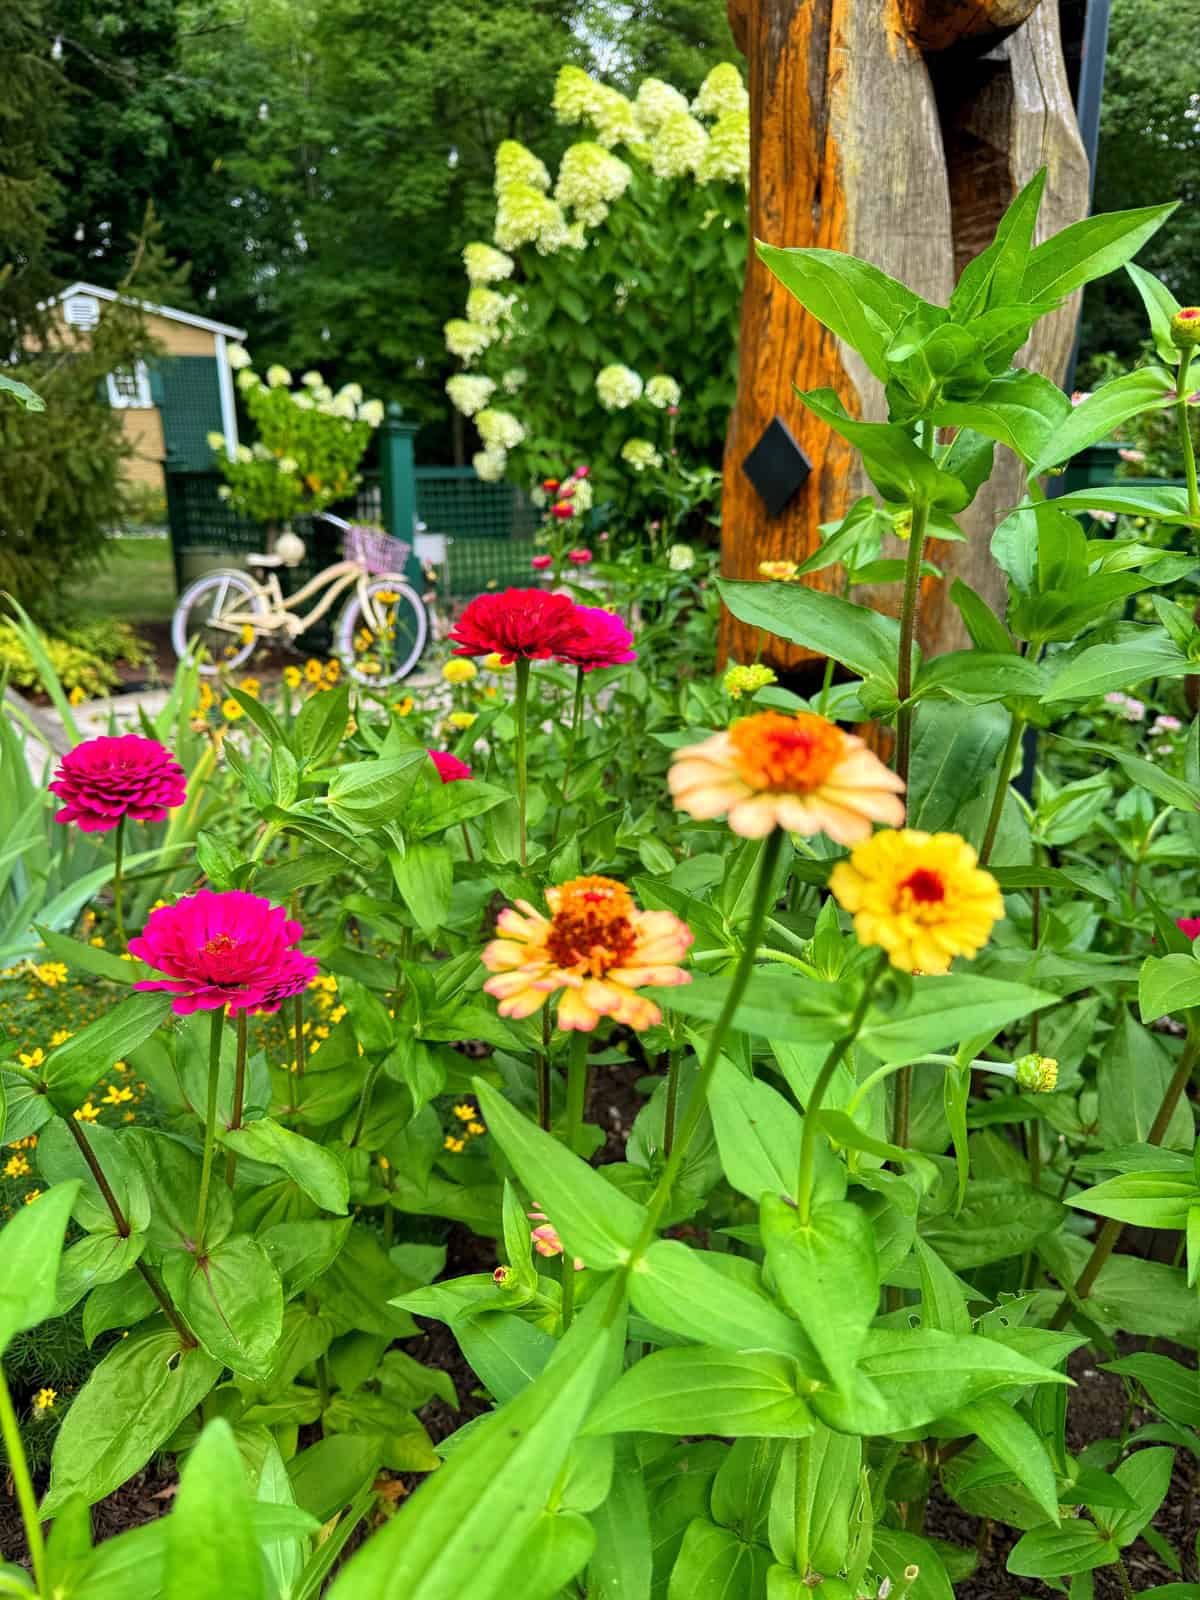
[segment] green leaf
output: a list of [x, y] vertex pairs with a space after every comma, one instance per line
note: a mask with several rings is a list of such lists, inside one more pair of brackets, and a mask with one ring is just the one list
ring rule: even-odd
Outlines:
[[1115, 1516], [1106, 1519], [1113, 1539], [1118, 1546], [1125, 1547], [1133, 1542], [1152, 1519], [1165, 1497], [1170, 1486], [1175, 1456], [1175, 1451], [1167, 1446], [1134, 1451], [1116, 1470], [1114, 1476], [1135, 1502], [1132, 1508], [1118, 1509]]
[[1187, 1225], [1189, 1209], [1200, 1197], [1200, 1190], [1192, 1173], [1179, 1173], [1172, 1170], [1143, 1170], [1120, 1174], [1102, 1183], [1071, 1196], [1066, 1203], [1076, 1208], [1133, 1225], [1169, 1229], [1184, 1229]]
[[123, 1059], [160, 1026], [171, 1010], [171, 997], [158, 993], [137, 993], [126, 999], [78, 1032], [50, 1054], [41, 1070], [50, 1101], [62, 1114], [69, 1115], [79, 1106], [97, 1079], [109, 1070], [117, 1060]]
[[1030, 252], [1021, 281], [1020, 299], [1038, 301], [1064, 296], [1127, 263], [1169, 218], [1179, 203], [1172, 202], [1160, 205], [1106, 213], [1084, 219], [1061, 230]]
[[1025, 371], [1010, 371], [996, 377], [971, 401], [940, 401], [936, 407], [935, 420], [938, 425], [967, 427], [1010, 448], [1026, 463], [1037, 458], [1049, 439], [1071, 413], [1071, 402], [1061, 389], [1036, 373]]
[[916, 718], [909, 777], [907, 826], [933, 832], [955, 827], [963, 805], [990, 787], [994, 779], [996, 763], [1007, 736], [1010, 717], [998, 707], [969, 707], [954, 703], [934, 701], [925, 706]]
[[827, 328], [861, 354], [874, 375], [882, 380], [888, 376], [886, 346], [906, 316], [925, 303], [912, 290], [866, 262], [842, 252], [808, 248], [781, 248], [758, 242], [756, 247], [761, 260], [798, 301]]
[[413, 749], [399, 756], [352, 763], [336, 769], [328, 788], [328, 805], [332, 816], [362, 827], [375, 827], [400, 817], [427, 758], [425, 749]]
[[56, 1286], [64, 1236], [80, 1188], [76, 1180], [55, 1185], [32, 1204], [20, 1206], [0, 1232], [0, 1356], [16, 1334], [48, 1320], [55, 1312], [57, 1296]]
[[131, 1335], [115, 1345], [94, 1369], [65, 1415], [54, 1445], [49, 1492], [41, 1507], [42, 1516], [52, 1516], [73, 1495], [80, 1495], [93, 1505], [136, 1473], [206, 1396], [220, 1375], [221, 1365], [200, 1348], [181, 1351], [178, 1336], [170, 1329]]
[[1137, 290], [1149, 318], [1154, 345], [1160, 360], [1170, 366], [1179, 362], [1180, 352], [1174, 340], [1171, 328], [1172, 317], [1181, 309], [1180, 304], [1166, 285], [1157, 277], [1130, 261], [1124, 267]]
[[[388, 857], [396, 887], [425, 938], [431, 938], [444, 924], [448, 915], [452, 885], [452, 866], [450, 854], [444, 846], [423, 841], [409, 841], [403, 852], [393, 849], [388, 851]], [[444, 787], [458, 788], [467, 786], [464, 780]]]
[[[852, 1527], [861, 1485], [862, 1447], [861, 1440], [834, 1432], [817, 1422], [812, 1435], [803, 1446], [793, 1445], [784, 1451], [773, 1487], [769, 1513], [769, 1537], [773, 1553], [780, 1562], [794, 1564], [797, 1503], [797, 1455], [802, 1448], [805, 1454], [811, 1564], [814, 1570], [825, 1573], [847, 1566], [853, 1538]], [[801, 1591], [796, 1600], [810, 1600], [806, 1592]]]
[[913, 687], [913, 699], [939, 698], [974, 704], [998, 701], [1011, 696], [1041, 696], [1044, 683], [1043, 669], [1035, 662], [1009, 651], [1002, 654], [975, 649], [947, 653], [920, 664]]
[[332, 1153], [313, 1141], [283, 1127], [271, 1119], [265, 1118], [247, 1124], [238, 1130], [222, 1130], [221, 1139], [225, 1146], [239, 1154], [281, 1169], [319, 1206], [328, 1211], [345, 1214], [348, 1204], [348, 1179], [344, 1166]]
[[896, 620], [837, 597], [794, 584], [786, 585], [719, 579], [717, 583], [722, 599], [734, 617], [840, 662], [862, 677], [875, 677], [894, 690], [899, 644], [899, 626]]
[[[1122, 1007], [1108, 1048], [1103, 1052], [1097, 1074], [1100, 1133], [1108, 1147], [1144, 1144], [1156, 1119], [1177, 1064], [1177, 1056], [1166, 1049], [1162, 1037], [1141, 1026], [1127, 1009]], [[1167, 1149], [1191, 1151], [1195, 1139], [1193, 1115], [1186, 1096], [1182, 1096], [1176, 1106], [1160, 1143]], [[1165, 1166], [1168, 1162], [1156, 1157], [1152, 1165]]]
[[38, 413], [46, 411], [45, 401], [34, 390], [24, 383], [0, 373], [0, 391], [12, 394], [15, 400], [28, 412]]
[[1042, 698], [1044, 703], [1090, 699], [1116, 688], [1129, 691], [1148, 678], [1182, 676], [1196, 669], [1185, 653], [1159, 629], [1147, 629], [1145, 639], [1091, 646], [1069, 660], [1055, 676]]
[[74, 970], [83, 971], [126, 986], [133, 983], [139, 971], [137, 963], [123, 959], [109, 952], [70, 938], [47, 927], [34, 924], [50, 956]]
[[884, 499], [909, 504], [920, 502], [952, 513], [966, 508], [971, 495], [962, 480], [945, 471], [914, 441], [905, 425], [867, 422], [851, 418], [833, 389], [824, 388], [796, 394], [809, 410], [857, 448], [866, 471]]
[[1146, 957], [1139, 974], [1139, 1005], [1142, 1021], [1149, 1024], [1164, 1016], [1200, 1005], [1200, 962], [1193, 955], [1180, 953], [1158, 957]]
[[1054, 1465], [1040, 1437], [1022, 1415], [1010, 1403], [995, 1396], [989, 1396], [975, 1401], [957, 1413], [953, 1420], [966, 1433], [974, 1433], [992, 1453], [1010, 1469], [1016, 1479], [1033, 1497], [1048, 1518], [1056, 1524], [1060, 1521]]
[[295, 747], [306, 770], [317, 768], [332, 759], [344, 735], [349, 719], [349, 684], [342, 684], [333, 690], [313, 695], [305, 702], [296, 720], [294, 731]]
[[1130, 1355], [1104, 1365], [1103, 1370], [1134, 1378], [1144, 1387], [1155, 1407], [1171, 1420], [1193, 1428], [1200, 1427], [1200, 1388], [1195, 1371], [1166, 1356], [1147, 1352]]
[[1085, 741], [1069, 739], [1057, 734], [1050, 734], [1056, 742], [1085, 754], [1093, 761], [1096, 755], [1104, 755], [1117, 763], [1131, 783], [1144, 789], [1165, 803], [1187, 812], [1197, 811], [1200, 798], [1195, 788], [1164, 771], [1153, 762], [1134, 755], [1120, 747], [1092, 739]]
[[1043, 1007], [1057, 1003], [1057, 997], [1032, 987], [953, 972], [943, 977], [915, 977], [909, 1002], [896, 1012], [869, 1011], [858, 1040], [882, 1060], [890, 1062], [910, 1061], [975, 1035], [992, 1032]]
[[227, 686], [227, 692], [240, 706], [249, 719], [263, 735], [271, 747], [285, 745], [286, 736], [281, 725], [270, 708], [238, 687], [231, 684]]
[[488, 1127], [513, 1166], [531, 1198], [536, 1198], [559, 1232], [568, 1253], [582, 1258], [588, 1266], [602, 1270], [622, 1265], [630, 1259], [646, 1226], [647, 1214], [641, 1205], [624, 1195], [559, 1142], [512, 1109], [505, 1097], [478, 1077], [472, 1081]]
[[[846, 1031], [850, 1019], [852, 1000], [847, 1004], [847, 987], [789, 972], [781, 974], [776, 967], [774, 977], [760, 971], [749, 979], [734, 1016], [733, 1028], [783, 1042], [802, 1043], [831, 1041]], [[732, 980], [728, 977], [699, 978], [685, 987], [648, 990], [663, 1006], [678, 1015], [713, 1022], [721, 1014]]]
[[146, 1239], [144, 1234], [122, 1237], [114, 1232], [87, 1235], [64, 1252], [58, 1276], [56, 1315], [63, 1315], [95, 1287], [118, 1281], [135, 1266], [145, 1247]]
[[1189, 521], [1187, 490], [1183, 486], [1140, 483], [1136, 479], [1121, 483], [1074, 491], [1055, 497], [1054, 506], [1073, 515], [1087, 514], [1092, 511], [1106, 511], [1119, 515], [1138, 516], [1182, 523]]
[[956, 578], [950, 590], [951, 599], [959, 611], [973, 643], [978, 650], [996, 654], [1015, 654], [1015, 645], [1000, 620], [985, 601], [961, 579]]
[[590, 1600], [633, 1600], [650, 1595], [653, 1570], [653, 1552], [645, 1481], [634, 1441], [618, 1439], [610, 1491], [605, 1503], [590, 1514], [596, 1537], [595, 1549], [588, 1566], [586, 1590]]
[[734, 1531], [703, 1518], [695, 1518], [688, 1527], [671, 1573], [666, 1600], [740, 1600], [744, 1596], [757, 1596], [763, 1594], [767, 1568], [771, 1565], [770, 1553], [760, 1545], [745, 1542]]
[[291, 806], [298, 796], [300, 775], [296, 759], [285, 744], [277, 743], [272, 750], [270, 769], [270, 778], [272, 798], [277, 806], [284, 808]]
[[922, 1326], [960, 1335], [969, 1335], [972, 1323], [960, 1281], [919, 1234], [914, 1242], [920, 1277]]
[[731, 1350], [760, 1349], [796, 1358], [810, 1377], [820, 1375], [811, 1343], [799, 1324], [786, 1315], [761, 1290], [712, 1266], [705, 1254], [674, 1240], [657, 1240], [638, 1261], [630, 1279], [630, 1293], [635, 1310], [658, 1327], [696, 1341]]
[[1147, 410], [1159, 409], [1174, 403], [1173, 375], [1161, 367], [1137, 368], [1105, 384], [1076, 406], [1070, 414], [1053, 432], [1029, 469], [1030, 476], [1035, 477], [1066, 464], [1083, 449], [1109, 435], [1126, 420]]
[[282, 1326], [283, 1300], [280, 1280], [262, 1246], [248, 1236], [239, 1236], [209, 1248], [202, 1259], [185, 1252], [172, 1252], [162, 1264], [165, 1286], [185, 1320], [209, 1354], [240, 1376], [259, 1381], [271, 1376]]
[[219, 1418], [206, 1424], [184, 1465], [177, 1494], [167, 1524], [163, 1600], [194, 1600], [203, 1596], [226, 1596], [230, 1600], [260, 1600], [265, 1593], [263, 1566], [250, 1514], [251, 1504], [241, 1457], [229, 1423]]
[[757, 1203], [764, 1192], [791, 1193], [794, 1187], [798, 1164], [802, 1123], [799, 1115], [783, 1096], [761, 1080], [748, 1078], [722, 1056], [715, 1071], [707, 1099], [726, 1180], [736, 1191]]
[[777, 1291], [807, 1333], [837, 1388], [852, 1388], [858, 1359], [877, 1311], [880, 1285], [874, 1235], [868, 1215], [858, 1206], [848, 1201], [835, 1201], [816, 1206], [805, 1225], [794, 1207], [772, 1193], [763, 1193], [760, 1210], [762, 1241]]
[[350, 1218], [333, 1221], [308, 1220], [278, 1223], [259, 1234], [258, 1241], [266, 1251], [282, 1282], [285, 1302], [304, 1291], [331, 1267], [347, 1240], [352, 1224]]
[[[296, 1592], [309, 1548], [309, 1541], [301, 1534], [282, 1534], [266, 1541], [259, 1532], [262, 1558], [274, 1590], [280, 1599]], [[278, 1448], [273, 1439], [266, 1451], [258, 1477], [255, 1509], [284, 1508], [291, 1513], [306, 1516], [296, 1505], [293, 1488]], [[314, 1517], [311, 1523], [312, 1531], [317, 1531], [320, 1526]]]
[[602, 1397], [588, 1419], [584, 1434], [643, 1432], [680, 1435], [707, 1433], [739, 1437], [797, 1437], [812, 1431], [812, 1416], [798, 1391], [799, 1375], [794, 1360], [767, 1352], [737, 1352], [702, 1346], [659, 1351], [644, 1357], [622, 1375], [617, 1384]]
[[422, 794], [415, 816], [405, 817], [405, 826], [417, 837], [442, 831], [490, 811], [512, 798], [509, 790], [473, 778], [443, 783], [439, 780]]
[[962, 1208], [953, 1216], [946, 1214], [923, 1219], [919, 1227], [923, 1238], [953, 1270], [960, 1271], [1023, 1254], [1038, 1240], [1061, 1225], [1067, 1213], [1055, 1199], [1023, 1183], [1002, 1178], [973, 1180]]
[[1115, 1562], [1119, 1555], [1118, 1547], [1112, 1540], [1105, 1538], [1095, 1526], [1086, 1520], [1071, 1520], [1059, 1527], [1046, 1525], [1031, 1530], [1023, 1535], [1008, 1557], [1007, 1570], [1015, 1575], [1048, 1579], [1092, 1570]]
[[950, 299], [949, 310], [956, 321], [965, 324], [980, 316], [990, 306], [1009, 304], [1017, 298], [1032, 244], [1033, 234], [1046, 180], [1046, 168], [1041, 168], [1024, 186], [1006, 209], [991, 243], [965, 266]]

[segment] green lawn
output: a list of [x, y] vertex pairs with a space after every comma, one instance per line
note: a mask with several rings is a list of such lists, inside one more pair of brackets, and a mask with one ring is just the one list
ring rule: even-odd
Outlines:
[[79, 615], [103, 616], [134, 624], [167, 621], [177, 603], [169, 539], [164, 538], [117, 538], [106, 541], [106, 563], [101, 571], [77, 582], [68, 593], [72, 606]]

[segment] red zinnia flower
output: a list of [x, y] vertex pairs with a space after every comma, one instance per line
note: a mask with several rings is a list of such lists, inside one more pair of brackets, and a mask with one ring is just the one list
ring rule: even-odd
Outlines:
[[579, 666], [586, 672], [631, 662], [636, 659], [632, 636], [619, 617], [601, 608], [576, 606], [575, 610], [581, 632], [576, 640], [559, 647], [556, 653], [558, 661]]
[[562, 654], [570, 646], [583, 643], [584, 636], [579, 609], [567, 596], [537, 589], [510, 589], [498, 594], [481, 594], [469, 603], [449, 637], [456, 643], [455, 655], [498, 654], [506, 666], [518, 659], [539, 660]]
[[542, 487], [545, 492], [551, 493], [558, 489], [561, 481], [553, 477], [543, 480]]
[[531, 565], [534, 570], [541, 571], [549, 569], [553, 563], [553, 558], [548, 554], [539, 554], [531, 557]]
[[439, 775], [443, 784], [471, 778], [472, 770], [470, 766], [449, 752], [429, 750], [428, 753]]
[[172, 1009], [178, 1016], [228, 1005], [231, 1014], [241, 1011], [277, 1012], [283, 1000], [303, 990], [318, 971], [318, 963], [295, 948], [304, 931], [300, 924], [288, 919], [286, 911], [263, 898], [241, 891], [220, 893], [205, 890], [153, 911], [141, 935], [130, 941], [129, 952], [167, 976], [160, 980], [144, 980], [134, 986], [140, 990], [164, 990], [175, 996]]
[[576, 566], [583, 566], [589, 564], [593, 559], [591, 550], [584, 548], [571, 549], [567, 554], [567, 559]]
[[551, 514], [560, 520], [567, 520], [575, 516], [575, 509], [571, 503], [567, 501], [561, 501], [554, 504], [551, 508]]
[[157, 741], [130, 734], [121, 736], [100, 736], [79, 744], [64, 756], [49, 788], [66, 803], [56, 814], [56, 822], [76, 824], [85, 832], [114, 830], [126, 815], [141, 821], [161, 821], [169, 809], [181, 805], [186, 797], [185, 773], [173, 756]]

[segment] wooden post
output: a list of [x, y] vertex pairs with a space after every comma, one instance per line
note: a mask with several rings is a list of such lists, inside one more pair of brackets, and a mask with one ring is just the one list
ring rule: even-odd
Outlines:
[[[1038, 232], [1040, 238], [1087, 214], [1088, 171], [1066, 79], [1054, 0], [729, 0], [730, 24], [748, 63], [751, 110], [750, 235], [778, 246], [819, 246], [861, 256], [944, 305], [963, 266], [985, 246], [1009, 201], [1041, 165], [1050, 169]], [[882, 388], [857, 356], [811, 318], [751, 253], [743, 299], [738, 397], [726, 437], [721, 568], [727, 577], [753, 578], [763, 558], [801, 558], [816, 548], [819, 523], [836, 519], [869, 487], [847, 444], [797, 402], [792, 388], [834, 387], [851, 413], [876, 421], [887, 417]], [[1020, 462], [997, 446], [997, 472], [960, 520], [967, 544], [930, 544], [930, 558], [946, 572], [945, 581], [924, 581], [919, 635], [924, 648], [936, 654], [968, 642], [947, 591], [959, 575], [1001, 611], [1005, 587], [986, 550], [995, 521], [1023, 494]], [[741, 465], [773, 417], [782, 417], [814, 465], [812, 474], [779, 515], [770, 515]], [[1018, 361], [1060, 382], [1071, 348], [1077, 306], [1074, 300], [1040, 322]], [[721, 650], [732, 659], [751, 660], [762, 642], [758, 632], [724, 614]], [[797, 667], [808, 653], [771, 640], [763, 657], [778, 668]], [[898, 590], [855, 591], [855, 600], [895, 611]], [[840, 588], [840, 567], [807, 579], [818, 588]]]

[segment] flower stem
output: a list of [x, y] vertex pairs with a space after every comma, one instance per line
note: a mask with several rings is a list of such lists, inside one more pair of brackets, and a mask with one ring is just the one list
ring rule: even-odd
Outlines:
[[[1200, 519], [1200, 491], [1198, 487], [1196, 462], [1188, 415], [1187, 378], [1192, 352], [1189, 347], [1181, 351], [1177, 380], [1175, 411], [1188, 491], [1189, 516], [1194, 522]], [[1193, 527], [1193, 538], [1200, 541], [1200, 529]]]
[[563, 813], [567, 801], [577, 743], [582, 724], [584, 699], [584, 672], [582, 666], [577, 668], [572, 715], [562, 788], [562, 800], [556, 811], [550, 843], [552, 849], [557, 840]]
[[37, 1591], [40, 1596], [48, 1596], [45, 1570], [46, 1550], [41, 1524], [38, 1517], [37, 1502], [12, 1399], [2, 1367], [0, 1367], [0, 1430], [25, 1530], [27, 1544]]
[[873, 970], [867, 977], [863, 989], [847, 1030], [831, 1047], [819, 1071], [805, 1106], [796, 1195], [798, 1219], [802, 1226], [808, 1226], [811, 1218], [817, 1120], [822, 1100], [834, 1073], [862, 1026], [874, 988], [887, 963], [887, 954], [882, 952]]
[[664, 1117], [663, 1151], [666, 1157], [670, 1157], [674, 1143], [679, 1081], [683, 1051], [682, 1045], [672, 1045], [669, 1053], [666, 1103]]
[[898, 776], [907, 783], [911, 749], [912, 722], [914, 709], [908, 702], [912, 686], [912, 658], [918, 606], [920, 574], [929, 516], [929, 506], [922, 501], [912, 505], [912, 518], [906, 561], [900, 621], [900, 636], [897, 669], [897, 695], [900, 705], [897, 716], [896, 769]]
[[204, 1238], [207, 1220], [208, 1198], [214, 1154], [220, 1069], [220, 1061], [225, 1009], [222, 1005], [211, 1014], [208, 1089], [200, 1189], [195, 1230], [195, 1248], [197, 1259], [204, 1255]]
[[125, 820], [123, 815], [117, 825], [114, 842], [113, 905], [115, 930], [122, 949], [127, 947], [127, 938], [125, 930], [123, 914], [123, 868]]
[[[230, 1131], [241, 1128], [244, 1102], [247, 1047], [247, 1016], [244, 1010], [238, 1013], [236, 1020], [236, 1063]], [[228, 1187], [233, 1189], [237, 1162], [237, 1152], [231, 1149], [226, 1155], [225, 1180]]]
[[836, 665], [835, 659], [831, 656], [826, 658], [822, 684], [818, 700], [817, 711], [818, 715], [824, 715], [830, 691], [832, 686], [833, 676]]
[[[1124, 1223], [1108, 1218], [1097, 1237], [1090, 1256], [1074, 1286], [1071, 1294], [1065, 1297], [1050, 1324], [1050, 1328], [1061, 1329], [1070, 1319], [1073, 1301], [1087, 1299], [1124, 1229]], [[1154, 1147], [1161, 1144], [1177, 1105], [1187, 1086], [1200, 1050], [1200, 1024], [1189, 1014], [1188, 1037], [1177, 1068], [1168, 1085], [1156, 1116], [1145, 1141]]]
[[375, 1085], [380, 1069], [380, 1064], [376, 1063], [368, 1068], [361, 1093], [354, 1130], [349, 1144], [350, 1148], [356, 1147], [363, 1131], [365, 1120], [371, 1101]]
[[584, 1031], [577, 1030], [572, 1039], [567, 1065], [566, 1128], [565, 1144], [576, 1156], [580, 1153], [578, 1147], [585, 1108], [588, 1071], [587, 1054], [588, 1036]]
[[1021, 740], [1025, 725], [1025, 718], [1014, 713], [1011, 719], [1009, 734], [997, 772], [991, 805], [979, 854], [979, 864], [984, 867], [988, 862], [995, 844], [1013, 772], [1021, 746]]
[[474, 853], [469, 834], [466, 821], [464, 821], [460, 824], [466, 859], [469, 863], [473, 863], [475, 859]]
[[901, 1066], [897, 1074], [894, 1090], [891, 1143], [901, 1148], [907, 1148], [909, 1133], [911, 1101], [912, 1063]]
[[530, 660], [519, 656], [515, 663], [516, 768], [519, 820], [519, 859], [522, 869], [527, 865], [527, 709], [530, 672]]

